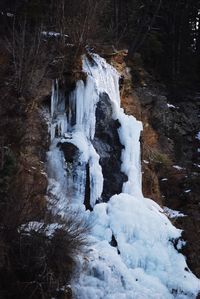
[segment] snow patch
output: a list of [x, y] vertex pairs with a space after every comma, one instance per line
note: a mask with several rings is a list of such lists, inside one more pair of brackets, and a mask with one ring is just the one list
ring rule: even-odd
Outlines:
[[200, 164], [198, 164], [194, 163], [193, 165], [199, 168], [200, 168]]
[[196, 139], [200, 140], [200, 133], [199, 131], [196, 135]]
[[171, 219], [174, 218], [183, 217], [188, 216], [184, 214], [179, 211], [171, 209], [165, 206], [164, 208], [163, 206], [163, 210], [166, 215]]
[[177, 165], [173, 165], [172, 167], [180, 171], [186, 169], [182, 167]]
[[179, 107], [177, 106], [172, 105], [174, 104], [167, 103], [167, 107], [170, 108], [179, 109]]
[[190, 193], [191, 191], [191, 189], [188, 189], [183, 192], [187, 193]]
[[57, 229], [61, 229], [62, 227], [63, 226], [57, 223], [54, 223], [46, 225], [44, 224], [46, 223], [42, 222], [33, 221], [22, 225], [21, 226], [19, 230], [23, 229], [24, 231], [28, 233], [32, 231], [44, 231], [47, 236], [52, 236], [55, 232]]
[[54, 36], [52, 37], [61, 37], [59, 36], [69, 37], [69, 35], [60, 33], [59, 32], [49, 31], [42, 31], [41, 34], [48, 37], [49, 36], [50, 37]]

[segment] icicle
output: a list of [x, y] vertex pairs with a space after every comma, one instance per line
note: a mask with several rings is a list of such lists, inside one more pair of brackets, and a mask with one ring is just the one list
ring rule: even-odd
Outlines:
[[55, 101], [55, 84], [53, 80], [52, 82], [52, 88], [51, 103], [51, 116], [53, 119], [54, 111], [54, 107], [55, 103], [54, 105]]
[[92, 139], [94, 138], [96, 117], [95, 118], [96, 105], [99, 99], [99, 95], [97, 92], [95, 79], [89, 75], [84, 85], [83, 81], [77, 81], [76, 87], [69, 96], [67, 111], [65, 113], [65, 98], [59, 88], [58, 80], [54, 80], [52, 88], [51, 107], [51, 115], [52, 119], [51, 124], [51, 140], [57, 139], [62, 138], [65, 140], [66, 136], [72, 136], [67, 142], [74, 143], [81, 153], [77, 164], [73, 166], [77, 168], [65, 174], [65, 179], [68, 183], [68, 190], [72, 190], [68, 194], [68, 200], [75, 202], [83, 203], [85, 195], [86, 175], [86, 164], [89, 163], [90, 171], [90, 186], [91, 190], [90, 194], [91, 208], [101, 196], [103, 188], [103, 179], [102, 170], [99, 161], [99, 157], [91, 143]]
[[102, 169], [99, 163], [99, 156], [92, 145], [90, 145], [90, 158], [89, 162], [90, 170], [90, 203], [92, 208], [94, 208], [95, 204], [98, 199], [100, 199], [103, 189], [103, 178]]

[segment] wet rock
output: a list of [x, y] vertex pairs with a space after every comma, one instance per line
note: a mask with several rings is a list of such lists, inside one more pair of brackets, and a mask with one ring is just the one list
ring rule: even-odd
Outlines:
[[112, 247], [117, 247], [118, 245], [117, 241], [114, 235], [112, 233], [112, 238], [110, 244]]
[[142, 184], [143, 194], [144, 196], [152, 199], [156, 202], [162, 206], [162, 202], [161, 198], [160, 189], [159, 185], [158, 178], [154, 170], [151, 169], [149, 165], [145, 165], [144, 161], [142, 164], [143, 176]]
[[90, 172], [89, 163], [87, 163], [86, 168], [86, 179], [85, 192], [84, 203], [86, 210], [90, 210], [91, 211], [93, 210], [90, 204], [90, 197], [91, 193], [90, 186]]
[[66, 162], [73, 163], [79, 151], [77, 147], [73, 144], [69, 142], [64, 142], [62, 143], [58, 143], [58, 147], [63, 151], [65, 159]]
[[112, 107], [109, 98], [105, 93], [100, 96], [100, 100], [97, 105], [96, 114], [96, 126], [95, 137], [93, 141], [93, 144], [97, 152], [100, 156], [100, 165], [101, 165], [104, 178], [104, 183], [102, 197], [103, 201], [108, 201], [111, 196], [122, 192], [122, 186], [125, 181], [127, 181], [127, 176], [121, 172], [121, 152], [123, 148], [120, 142], [118, 134], [118, 129], [120, 125], [118, 121], [112, 119]]

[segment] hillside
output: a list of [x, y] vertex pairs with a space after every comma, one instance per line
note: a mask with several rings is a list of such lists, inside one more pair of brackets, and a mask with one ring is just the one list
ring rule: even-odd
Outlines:
[[[0, 109], [0, 208], [1, 223], [0, 244], [0, 298], [42, 298], [95, 299], [106, 298], [145, 299], [150, 298], [177, 299], [198, 298], [200, 270], [199, 250], [200, 214], [199, 195], [200, 173], [200, 128], [199, 54], [198, 2], [185, 3], [187, 10], [183, 8], [181, 1], [176, 2], [171, 21], [165, 14], [173, 10], [172, 1], [153, 1], [149, 3], [138, 1], [127, 1], [126, 5], [121, 1], [76, 1], [63, 1], [58, 2], [2, 1], [0, 20], [0, 88], [1, 92]], [[195, 21], [195, 30], [187, 27]], [[172, 27], [176, 31], [170, 36]]]

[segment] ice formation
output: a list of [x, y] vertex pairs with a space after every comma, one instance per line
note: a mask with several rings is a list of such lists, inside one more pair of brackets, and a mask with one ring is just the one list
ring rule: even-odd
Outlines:
[[200, 140], [200, 133], [199, 131], [196, 135], [196, 139]]
[[[103, 59], [96, 54], [92, 54], [92, 62], [85, 57], [83, 59], [83, 69], [87, 74], [86, 82], [78, 81], [74, 90], [66, 101], [64, 94], [59, 90], [59, 81], [53, 83], [50, 121], [51, 145], [48, 156], [49, 195], [56, 201], [56, 212], [64, 214], [69, 207], [81, 210], [83, 214], [92, 225], [92, 231], [89, 237], [91, 244], [86, 258], [80, 256], [76, 274], [72, 282], [73, 293], [76, 299], [170, 299], [184, 299], [195, 298], [200, 288], [199, 280], [194, 276], [188, 268], [184, 256], [175, 249], [175, 242], [181, 235], [181, 231], [173, 226], [161, 208], [153, 201], [143, 197], [141, 189], [140, 144], [139, 140], [142, 124], [132, 116], [127, 116], [120, 106], [119, 81], [119, 73]], [[120, 141], [124, 146], [121, 156], [122, 163], [121, 170], [128, 176], [128, 181], [124, 183], [122, 193], [111, 197], [107, 203], [101, 202], [101, 195], [103, 188], [103, 177], [98, 155], [92, 143], [95, 132], [95, 115], [96, 105], [100, 98], [100, 93], [105, 93], [109, 96], [113, 112], [113, 119], [118, 119], [121, 126], [118, 130]], [[79, 149], [78, 163], [74, 164], [66, 163], [62, 152], [57, 145], [66, 142], [73, 144]], [[90, 205], [94, 210], [90, 211], [85, 209], [84, 203], [86, 180], [86, 168], [89, 164], [90, 174]], [[178, 250], [181, 246], [181, 240], [176, 246]]]

